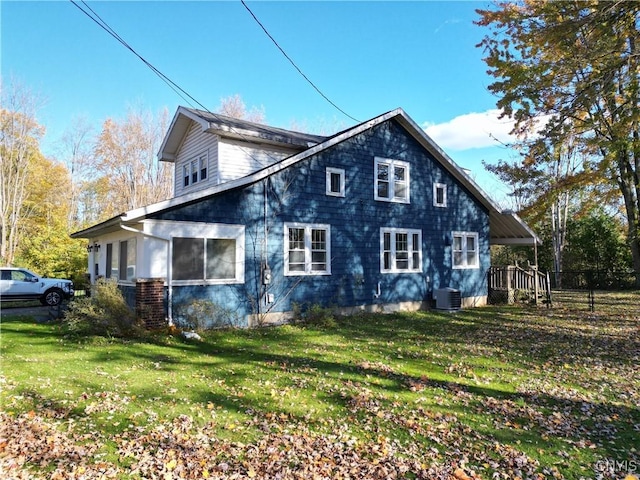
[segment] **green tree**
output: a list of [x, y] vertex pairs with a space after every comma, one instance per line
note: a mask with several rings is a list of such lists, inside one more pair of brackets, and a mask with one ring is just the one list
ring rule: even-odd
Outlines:
[[587, 215], [571, 219], [566, 254], [567, 270], [595, 270], [609, 272], [627, 272], [631, 266], [631, 260], [629, 251], [621, 222], [616, 220], [614, 216], [609, 215], [601, 208], [596, 208]]
[[529, 224], [534, 225], [543, 239], [540, 258], [545, 258], [547, 249], [553, 262], [548, 266], [554, 271], [556, 280], [560, 282], [560, 273], [563, 269], [563, 253], [567, 243], [568, 223], [569, 217], [591, 209], [597, 203], [595, 199], [600, 196], [601, 191], [595, 187], [602, 177], [589, 174], [589, 165], [585, 154], [576, 147], [570, 138], [565, 144], [553, 145], [547, 141], [523, 142], [517, 146], [522, 156], [522, 161], [510, 163], [502, 161], [497, 164], [485, 165], [488, 170], [496, 174], [501, 180], [512, 188], [512, 196], [518, 199], [519, 213]]
[[488, 72], [496, 79], [488, 89], [499, 96], [497, 106], [516, 121], [515, 132], [527, 138], [532, 149], [546, 142], [556, 147], [572, 142], [584, 152], [589, 154], [590, 164], [585, 172], [592, 176], [600, 176], [616, 185], [623, 199], [626, 214], [629, 244], [635, 270], [640, 273], [640, 134], [638, 121], [640, 117], [639, 60], [638, 49], [640, 2], [622, 2], [586, 1], [544, 2], [526, 0], [518, 3], [500, 2], [492, 10], [478, 10], [481, 19], [476, 23], [492, 30], [478, 45], [485, 49]]

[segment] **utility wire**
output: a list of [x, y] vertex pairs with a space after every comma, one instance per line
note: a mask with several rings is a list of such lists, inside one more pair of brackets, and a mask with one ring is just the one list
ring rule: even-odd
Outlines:
[[[87, 11], [74, 0], [69, 1], [89, 18], [104, 30], [138, 58], [160, 78], [180, 97], [193, 108], [195, 104], [220, 122], [225, 122], [219, 114], [214, 113], [168, 77], [152, 64], [143, 57], [132, 47], [105, 21], [83, 0], [79, 0], [89, 10]], [[247, 154], [251, 158], [256, 161], [259, 165], [263, 165], [263, 161], [255, 157], [250, 150], [241, 147]], [[230, 130], [237, 134], [242, 138], [250, 142], [252, 140], [231, 126], [229, 126]], [[268, 151], [266, 155], [275, 162], [279, 161], [280, 159], [272, 156]]]
[[253, 12], [247, 5], [244, 0], [240, 0], [242, 4], [261, 28], [264, 32], [280, 51], [291, 64], [308, 83], [328, 102], [339, 111], [346, 116], [358, 123], [360, 123], [360, 121], [347, 113], [326, 96], [302, 71], [283, 49], [256, 16]]
[[92, 13], [90, 14], [85, 10], [74, 0], [69, 1], [94, 22], [114, 38], [137, 57], [170, 87], [175, 92], [188, 103], [193, 107], [196, 104], [209, 113], [216, 116], [214, 113], [209, 111], [206, 107], [187, 92], [174, 82], [138, 53], [121, 37], [83, 0], [81, 0], [82, 4]]

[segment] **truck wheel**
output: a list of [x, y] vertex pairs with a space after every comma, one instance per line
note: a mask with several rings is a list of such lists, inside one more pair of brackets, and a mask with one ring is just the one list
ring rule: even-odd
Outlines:
[[61, 289], [57, 288], [51, 288], [45, 292], [41, 300], [41, 304], [48, 306], [56, 306], [60, 304], [63, 298], [63, 293]]

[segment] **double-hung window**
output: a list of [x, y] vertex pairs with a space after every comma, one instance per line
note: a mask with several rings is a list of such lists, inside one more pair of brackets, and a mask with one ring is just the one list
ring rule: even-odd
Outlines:
[[413, 229], [387, 228], [380, 228], [380, 267], [382, 273], [418, 272], [422, 271], [422, 235], [421, 230]]
[[374, 160], [374, 173], [375, 177], [374, 194], [375, 200], [404, 203], [410, 203], [410, 164], [407, 162], [376, 157]]
[[208, 176], [208, 155], [204, 153], [188, 161], [183, 167], [183, 186], [186, 187], [206, 180]]
[[327, 275], [331, 273], [330, 256], [330, 226], [317, 224], [284, 223], [284, 241], [285, 275]]
[[452, 232], [452, 265], [454, 269], [464, 269], [479, 268], [478, 234], [475, 232]]
[[345, 170], [331, 167], [326, 167], [326, 195], [330, 196], [343, 197], [345, 196]]

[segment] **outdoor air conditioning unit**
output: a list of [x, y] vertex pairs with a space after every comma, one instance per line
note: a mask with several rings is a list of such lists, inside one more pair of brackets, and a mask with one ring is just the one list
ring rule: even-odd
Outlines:
[[436, 309], [443, 310], [450, 310], [448, 311], [459, 310], [461, 307], [461, 294], [460, 290], [455, 289], [449, 287], [445, 288], [437, 289], [434, 292], [434, 296], [436, 304]]

